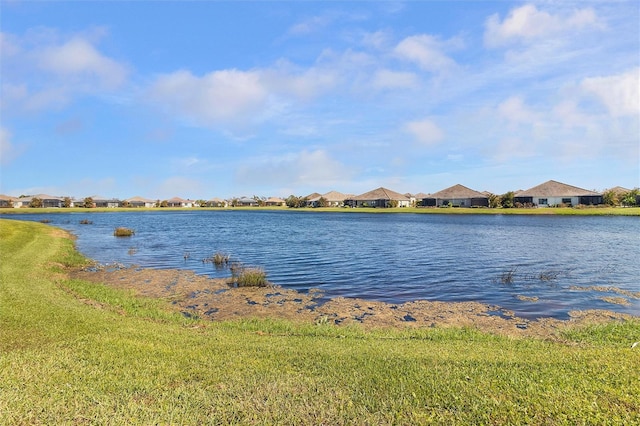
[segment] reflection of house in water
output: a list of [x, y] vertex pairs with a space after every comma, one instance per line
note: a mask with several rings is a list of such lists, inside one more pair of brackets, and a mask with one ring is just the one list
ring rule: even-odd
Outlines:
[[428, 207], [452, 206], [455, 207], [488, 207], [489, 203], [489, 200], [488, 196], [482, 193], [471, 189], [459, 184], [458, 184], [429, 195], [422, 199], [422, 205]]
[[567, 206], [586, 205], [597, 205], [603, 203], [603, 199], [602, 194], [562, 183], [552, 180], [546, 182], [526, 190], [520, 191], [514, 194], [514, 203], [519, 203], [524, 205], [529, 204], [536, 206], [554, 206], [563, 205]]

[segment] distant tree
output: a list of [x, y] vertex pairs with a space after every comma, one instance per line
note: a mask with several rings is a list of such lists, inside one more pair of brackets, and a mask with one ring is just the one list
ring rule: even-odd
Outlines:
[[490, 194], [488, 197], [489, 207], [492, 208], [497, 208], [501, 206], [501, 197], [498, 195], [494, 194]]
[[328, 202], [324, 197], [320, 197], [316, 204], [316, 207], [327, 207], [329, 203]]
[[389, 208], [394, 208], [398, 207], [399, 204], [397, 200], [389, 200], [389, 202], [387, 204]]
[[638, 203], [638, 199], [640, 196], [640, 189], [636, 188], [628, 192], [623, 195], [621, 201], [622, 205], [629, 207], [632, 206], [636, 206]]
[[165, 208], [168, 207], [168, 200], [162, 200], [159, 205], [161, 208]]
[[63, 208], [70, 208], [72, 204], [72, 201], [70, 197], [64, 197], [63, 202]]
[[42, 208], [43, 206], [43, 200], [37, 197], [33, 197], [35, 198], [32, 198], [30, 204], [29, 202], [29, 207], [34, 208]]
[[157, 199], [154, 206], [157, 208], [161, 207], [161, 200]]
[[92, 208], [94, 207], [94, 203], [92, 197], [87, 197], [84, 199], [83, 206], [86, 208]]
[[260, 197], [256, 195], [254, 195], [253, 198], [257, 203], [257, 205], [261, 207], [265, 206], [266, 202], [266, 198], [264, 197]]
[[121, 206], [125, 208], [131, 207], [130, 203], [127, 201], [125, 200], [121, 202]]
[[288, 207], [293, 208], [298, 208], [305, 207], [308, 201], [306, 197], [299, 197], [294, 195], [290, 195], [285, 201], [285, 203]]
[[503, 208], [513, 208], [514, 206], [514, 193], [513, 191], [509, 191], [501, 196], [500, 199], [500, 203]]
[[195, 204], [200, 207], [206, 207], [207, 205], [207, 201], [202, 199], [200, 199], [195, 201]]
[[615, 206], [620, 204], [619, 200], [618, 195], [615, 191], [611, 190], [608, 190], [603, 193], [603, 203], [610, 206]]

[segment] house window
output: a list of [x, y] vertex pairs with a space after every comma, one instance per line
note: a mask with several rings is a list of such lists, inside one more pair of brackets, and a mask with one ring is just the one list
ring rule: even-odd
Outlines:
[[571, 198], [563, 198], [562, 201], [563, 204], [572, 204], [572, 202]]
[[548, 200], [545, 198], [541, 198], [538, 200], [538, 204], [545, 205], [549, 204], [548, 203]]

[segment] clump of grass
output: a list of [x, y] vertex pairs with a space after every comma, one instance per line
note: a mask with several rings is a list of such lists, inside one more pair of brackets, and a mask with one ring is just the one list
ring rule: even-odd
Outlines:
[[93, 224], [93, 222], [87, 219], [84, 219], [79, 222], [81, 224]]
[[226, 266], [229, 264], [230, 260], [230, 255], [222, 252], [216, 252], [210, 257], [205, 258], [201, 261], [204, 263], [212, 263], [217, 267], [221, 267]]
[[40, 222], [46, 224], [51, 223], [51, 220], [49, 219], [43, 219], [41, 220], [40, 221]]
[[231, 256], [225, 253], [217, 252], [213, 255], [212, 260], [215, 265], [220, 266], [228, 264]]
[[129, 228], [123, 227], [117, 227], [114, 231], [114, 236], [119, 237], [129, 237], [135, 234], [135, 231]]
[[238, 263], [233, 263], [230, 268], [232, 273], [232, 276], [230, 284], [236, 287], [265, 287], [269, 285], [265, 272], [262, 268], [256, 267], [246, 267]]

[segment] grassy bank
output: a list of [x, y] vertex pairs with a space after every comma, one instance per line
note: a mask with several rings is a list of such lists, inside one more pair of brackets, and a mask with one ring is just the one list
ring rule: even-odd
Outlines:
[[361, 329], [263, 320], [215, 323], [189, 320], [170, 310], [164, 301], [142, 299], [105, 287], [67, 278], [64, 267], [84, 262], [63, 232], [42, 224], [0, 220], [0, 424], [428, 424], [640, 424], [640, 347], [630, 348], [632, 342], [640, 340], [640, 321], [597, 326], [568, 333], [566, 343], [511, 339], [484, 334], [469, 329], [383, 330], [366, 332]]
[[595, 207], [573, 208], [568, 207], [556, 208], [513, 208], [509, 209], [497, 208], [425, 208], [421, 207], [399, 208], [342, 208], [338, 207], [328, 208], [302, 208], [296, 209], [285, 207], [258, 207], [198, 208], [183, 208], [173, 207], [171, 208], [94, 208], [90, 209], [84, 208], [28, 208], [14, 209], [8, 208], [0, 209], [0, 216], [41, 213], [85, 213], [108, 212], [112, 213], [119, 212], [162, 212], [179, 211], [183, 212], [196, 211], [281, 211], [304, 212], [381, 213], [442, 214], [472, 214], [505, 215], [568, 215], [617, 216], [640, 216], [640, 207]]

